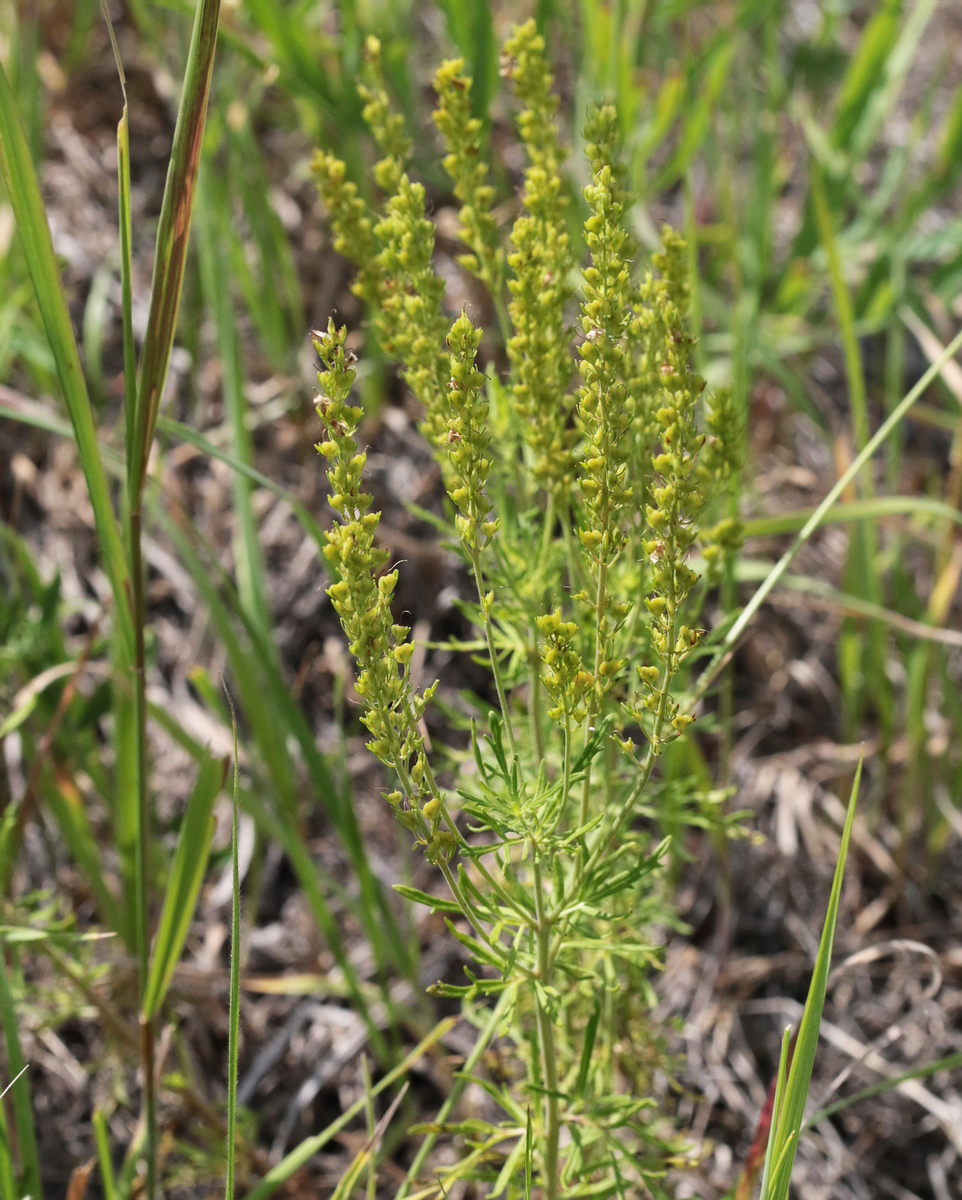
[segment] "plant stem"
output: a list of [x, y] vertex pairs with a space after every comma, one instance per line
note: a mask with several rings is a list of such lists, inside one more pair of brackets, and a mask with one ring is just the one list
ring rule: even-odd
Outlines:
[[542, 726], [541, 684], [540, 669], [540, 656], [538, 648], [538, 628], [532, 623], [531, 630], [531, 646], [529, 652], [530, 676], [529, 691], [529, 722], [536, 761], [541, 762], [545, 759], [544, 736]]
[[[543, 1200], [557, 1200], [559, 1193], [560, 1108], [558, 1090], [557, 1062], [553, 1024], [543, 1002], [536, 996], [536, 1020], [544, 1089]], [[552, 957], [550, 940], [551, 922], [544, 905], [544, 889], [539, 846], [532, 841], [532, 851], [534, 878], [534, 898], [536, 911], [537, 965], [539, 981], [544, 989], [550, 986]]]
[[471, 549], [471, 560], [474, 577], [479, 596], [481, 616], [497, 695], [509, 746], [513, 756], [517, 758], [517, 747], [511, 720], [498, 656], [494, 641], [494, 629], [485, 600], [484, 584], [480, 561], [480, 551], [476, 543]]
[[[597, 687], [600, 676], [600, 666], [607, 656], [607, 638], [605, 629], [606, 619], [604, 615], [607, 597], [608, 559], [603, 552], [599, 564], [595, 606], [596, 629], [594, 673]], [[579, 813], [579, 826], [587, 823], [591, 788], [591, 765], [589, 761], [585, 770]], [[585, 745], [590, 740], [591, 734], [598, 716], [600, 703], [594, 698], [589, 707], [585, 725]], [[606, 523], [608, 514], [606, 509], [605, 515]]]
[[[637, 780], [627, 799], [594, 848], [577, 872], [576, 877], [577, 883], [593, 870], [607, 851], [622, 825], [629, 815], [646, 787], [659, 754], [660, 735], [669, 703], [669, 691], [674, 673], [674, 654], [672, 650], [665, 668], [659, 702], [650, 737], [648, 750]], [[673, 644], [675, 621], [671, 619], [671, 638]]]
[[571, 786], [572, 750], [572, 735], [570, 718], [566, 717], [563, 729], [563, 748], [562, 771], [561, 798], [558, 808], [558, 815], [555, 825], [555, 830], [563, 819], [568, 808], [568, 800]]
[[[146, 613], [144, 566], [142, 552], [142, 520], [139, 495], [129, 514], [128, 530], [130, 563], [130, 606], [134, 637], [133, 699], [135, 716], [135, 776], [137, 792], [136, 805], [137, 824], [135, 843], [135, 900], [139, 995], [143, 1002], [147, 987], [149, 966], [149, 945], [148, 850], [150, 834], [150, 812], [147, 784], [147, 728], [145, 625]], [[140, 1044], [144, 1102], [146, 1174], [145, 1189], [148, 1200], [153, 1200], [156, 1195], [157, 1141], [156, 1134], [155, 1057], [154, 1018], [142, 1013]]]
[[[439, 862], [439, 867], [452, 895], [464, 916], [480, 939], [493, 950], [498, 950], [483, 927], [478, 921], [462, 890], [455, 874], [446, 862]], [[448, 828], [463, 845], [463, 839], [452, 816], [443, 800], [429, 763], [425, 760], [425, 775], [431, 794], [439, 800], [444, 821]], [[409, 796], [417, 795], [417, 789], [402, 759], [399, 746], [395, 741], [391, 751], [396, 770], [402, 785]], [[408, 718], [413, 723], [413, 713], [408, 712]], [[486, 878], [491, 878], [484, 868]]]

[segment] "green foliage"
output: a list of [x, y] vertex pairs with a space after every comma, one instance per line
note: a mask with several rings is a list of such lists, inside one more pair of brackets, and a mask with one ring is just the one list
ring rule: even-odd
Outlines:
[[[684, 672], [714, 637], [698, 628], [702, 585], [683, 593], [699, 557], [733, 606], [735, 581], [764, 583], [717, 650], [720, 662], [777, 582], [857, 616], [839, 642], [840, 690], [851, 729], [877, 719], [884, 735], [872, 780], [876, 786], [904, 707], [910, 760], [900, 781], [902, 846], [922, 829], [936, 854], [951, 828], [931, 797], [958, 794], [961, 715], [948, 652], [957, 575], [958, 472], [929, 471], [924, 486], [938, 493], [837, 501], [886, 437], [889, 490], [902, 490], [904, 416], [912, 406], [920, 424], [954, 431], [958, 407], [933, 368], [901, 404], [909, 328], [940, 367], [959, 347], [931, 348], [930, 317], [956, 299], [962, 274], [958, 221], [921, 225], [957, 184], [962, 140], [962, 87], [943, 102], [904, 84], [937, 1], [883, 5], [862, 24], [828, 5], [805, 36], [781, 28], [784, 6], [744, 2], [704, 24], [698, 3], [537, 5], [540, 26], [564, 52], [565, 87], [578, 114], [597, 96], [616, 96], [617, 122], [600, 112], [587, 141], [592, 193], [583, 202], [563, 170], [570, 133], [547, 76], [544, 47], [529, 29], [513, 33], [500, 67], [519, 98], [518, 129], [526, 157], [515, 220], [506, 232], [503, 177], [486, 162], [497, 68], [494, 5], [443, 3], [448, 32], [477, 80], [469, 89], [459, 60], [439, 71], [436, 120], [463, 230], [461, 265], [488, 289], [497, 326], [484, 334], [445, 307], [432, 267], [430, 226], [411, 163], [428, 168], [420, 85], [409, 68], [410, 0], [330, 7], [253, 1], [226, 11], [206, 139], [200, 137], [206, 70], [195, 60], [159, 250], [148, 385], [137, 397], [132, 326], [125, 330], [127, 476], [139, 487], [174, 329], [193, 166], [191, 147], [222, 148], [198, 195], [201, 284], [194, 328], [213, 315], [229, 429], [205, 437], [160, 415], [157, 429], [227, 463], [234, 473], [236, 588], [199, 531], [167, 530], [226, 651], [250, 768], [237, 797], [265, 842], [282, 847], [380, 1060], [400, 1022], [385, 979], [417, 970], [367, 855], [350, 795], [334, 779], [278, 660], [251, 486], [283, 490], [253, 469], [257, 427], [276, 418], [248, 406], [242, 360], [248, 326], [273, 370], [289, 371], [303, 324], [303, 299], [262, 133], [326, 132], [329, 203], [341, 250], [359, 258], [358, 288], [425, 407], [452, 506], [450, 528], [478, 584], [477, 614], [503, 716], [481, 721], [467, 767], [440, 788], [411, 740], [410, 787], [388, 797], [453, 886], [437, 910], [450, 918], [468, 909], [479, 966], [464, 1001], [481, 1029], [465, 1075], [481, 1074], [485, 1049], [505, 1028], [534, 1083], [527, 1093], [495, 1089], [506, 1119], [492, 1130], [456, 1124], [457, 1080], [438, 1122], [471, 1143], [459, 1169], [535, 1186], [549, 1122], [568, 1123], [571, 1174], [605, 1154], [584, 1120], [646, 1124], [618, 1094], [607, 1114], [598, 1098], [636, 1077], [640, 1094], [658, 1059], [645, 1004], [667, 908], [660, 890], [660, 832], [672, 830], [679, 803], [647, 768], [693, 713]], [[128, 681], [140, 564], [126, 560], [135, 536], [115, 499], [120, 440], [92, 392], [111, 264], [105, 262], [89, 298], [78, 358], [32, 174], [44, 145], [39, 19], [25, 8], [14, 22], [0, 112], [4, 160], [22, 241], [0, 257], [0, 374], [12, 384], [0, 400], [3, 416], [76, 441], [95, 510], [101, 558], [116, 592], [115, 609], [83, 640], [67, 638], [59, 580], [41, 581], [26, 548], [0, 529], [0, 735], [18, 738], [27, 786], [4, 799], [0, 860], [4, 894], [16, 876], [24, 828], [35, 821], [64, 848], [104, 927], [131, 953], [150, 944], [138, 886], [177, 907], [148, 980], [150, 1012], [178, 955], [206, 851], [203, 786], [193, 802], [198, 854], [189, 855], [186, 821], [175, 879], [146, 810], [145, 770]], [[749, 534], [802, 532], [776, 566], [731, 555], [741, 536], [732, 499], [714, 514], [708, 498], [723, 487], [736, 496], [750, 384], [770, 381], [844, 453], [844, 429], [829, 426], [804, 384], [807, 358], [837, 341], [840, 324], [853, 405], [851, 429], [858, 456], [820, 507], [748, 522]], [[349, 859], [379, 982], [360, 980], [337, 927], [337, 882], [319, 880], [302, 832], [305, 800], [319, 797]], [[884, 541], [858, 535], [843, 590], [787, 571], [794, 553], [820, 524], [885, 520]], [[632, 270], [619, 323], [620, 268], [655, 241], [643, 218], [624, 227], [629, 194], [660, 203], [669, 186], [684, 194], [686, 252], [671, 238], [649, 284]], [[537, 858], [549, 903], [595, 897], [597, 911], [578, 909], [552, 962], [565, 985], [535, 989], [539, 949], [528, 901]], [[144, 53], [177, 77], [175, 36], [195, 0], [175, 0], [158, 10], [135, 0]], [[26, 1075], [0, 1115], [0, 1197], [37, 1191], [33, 1165], [17, 1180], [8, 1138], [30, 1139]], [[607, 827], [633, 830], [621, 853], [647, 864], [631, 894], [577, 887], [574, 872], [605, 874]], [[114, 1181], [106, 1115], [93, 1114], [105, 1195], [141, 1191], [142, 1131]], [[375, 182], [388, 200], [372, 209], [358, 133], [364, 111], [382, 146]], [[77, 3], [64, 62], [88, 62], [96, 3]], [[578, 285], [572, 234], [583, 207], [595, 218], [588, 290]], [[121, 162], [123, 303], [130, 327], [130, 185]], [[57, 948], [52, 928], [5, 916], [4, 941]], [[327, 1129], [271, 1170], [257, 1194], [266, 1194], [333, 1136]], [[208, 773], [206, 748], [159, 704], [152, 715]], [[422, 695], [381, 714], [400, 756]], [[55, 392], [60, 369], [71, 425], [17, 398]], [[403, 693], [408, 642], [383, 610], [392, 669]], [[896, 102], [916, 136], [892, 145], [878, 135]], [[678, 391], [662, 386], [670, 329], [680, 329]], [[546, 1037], [558, 1047], [558, 1106], [546, 1106]], [[884, 384], [870, 380], [865, 335], [884, 336]], [[578, 302], [597, 305], [576, 355], [570, 352]], [[713, 380], [732, 376], [733, 391], [699, 395], [693, 361]], [[782, 196], [804, 214], [797, 237], [781, 238]], [[467, 819], [497, 839], [485, 855], [460, 833]], [[931, 552], [931, 572], [886, 569], [911, 554]], [[164, 483], [152, 476], [143, 521], [150, 528], [152, 497], [168, 512]], [[931, 716], [941, 690], [949, 737], [931, 737]], [[80, 989], [94, 968], [63, 963], [61, 977]], [[864, 435], [879, 398], [891, 414], [870, 442]], [[600, 938], [623, 944], [638, 951], [591, 956]], [[323, 537], [298, 499], [287, 495], [310, 537]], [[911, 146], [936, 145], [930, 165], [918, 171]], [[696, 797], [679, 789], [681, 816], [697, 821]], [[666, 447], [662, 436], [679, 420], [689, 441]], [[8, 1060], [16, 1057], [16, 1028], [7, 1022]], [[839, 53], [840, 32], [856, 39], [855, 53]], [[407, 119], [393, 114], [385, 76]], [[135, 1029], [136, 1000], [119, 1017]]]
[[862, 767], [861, 759], [853, 783], [825, 920], [803, 1015], [793, 1044], [790, 1030], [785, 1031], [779, 1068], [772, 1120], [761, 1187], [761, 1200], [788, 1200], [791, 1171], [804, 1121], [804, 1113], [818, 1041], [818, 1034], [826, 993], [846, 858], [853, 825]]
[[[158, 1162], [154, 1041], [157, 1014], [181, 951], [206, 866], [207, 848], [203, 838], [182, 841], [169, 884], [167, 911], [154, 946], [155, 964], [150, 963], [153, 814], [148, 795], [145, 607], [142, 517], [148, 462], [174, 340], [187, 247], [187, 238], [217, 34], [219, 5], [204, 0], [197, 8], [158, 232], [148, 322], [139, 365], [133, 361], [130, 268], [129, 154], [126, 107], [122, 110], [118, 128], [118, 173], [120, 185], [125, 384], [124, 493], [118, 501], [109, 483], [108, 459], [98, 440], [95, 413], [85, 379], [35, 169], [12, 89], [0, 69], [0, 171], [16, 220], [19, 238], [55, 364], [93, 511], [101, 555], [113, 591], [114, 619], [112, 702], [115, 721], [117, 766], [111, 815], [114, 842], [120, 853], [126, 908], [123, 914], [103, 876], [95, 838], [72, 780], [52, 789], [47, 797], [64, 840], [89, 878], [103, 915], [136, 947], [141, 1028], [146, 1196], [156, 1196]], [[210, 760], [199, 779], [187, 827], [196, 835], [206, 823], [219, 787], [219, 772]], [[3, 824], [5, 850], [21, 830], [35, 796], [29, 791]], [[26, 1181], [26, 1191], [39, 1195], [39, 1168], [35, 1166]], [[33, 1117], [23, 1102], [18, 1092], [18, 1125]], [[23, 1154], [28, 1130], [18, 1129]]]
[[[683, 620], [684, 607], [699, 578], [691, 562], [703, 515], [733, 469], [738, 445], [726, 397], [707, 407], [704, 382], [692, 369], [694, 340], [684, 329], [689, 290], [685, 243], [668, 229], [649, 272], [635, 279], [615, 109], [602, 105], [589, 121], [587, 206], [577, 389], [572, 390], [571, 262], [552, 83], [540, 37], [533, 23], [515, 29], [506, 46], [506, 70], [522, 106], [518, 126], [529, 161], [520, 211], [509, 234], [507, 309], [500, 291], [503, 266], [486, 167], [477, 160], [481, 125], [470, 115], [470, 83], [459, 61], [444, 64], [437, 77], [439, 127], [461, 216], [465, 269], [494, 289], [493, 309], [508, 316], [506, 377], [478, 365], [482, 335], [465, 313], [446, 319], [423, 189], [403, 170], [404, 138], [380, 91], [368, 90], [367, 116], [384, 157], [375, 169], [384, 215], [365, 210], [337, 159], [319, 154], [314, 166], [339, 246], [359, 263], [357, 290], [369, 303], [381, 341], [424, 406], [422, 432], [435, 448], [452, 508], [452, 533], [477, 590], [476, 616], [498, 702], [471, 728], [472, 761], [459, 765], [451, 787], [438, 785], [438, 747], [428, 754], [421, 721], [436, 685], [418, 695], [411, 680], [409, 628], [395, 624], [389, 608], [398, 577], [374, 542], [379, 519], [362, 484], [361, 409], [350, 403], [355, 356], [332, 321], [315, 342], [321, 360], [319, 405], [335, 521], [324, 553], [340, 578], [328, 588], [355, 655], [371, 750], [397, 777], [386, 801], [444, 875], [451, 899], [436, 904], [472, 960], [466, 985], [439, 984], [436, 991], [461, 997], [470, 1012], [485, 996], [500, 996], [499, 1033], [524, 1066], [520, 1083], [482, 1080], [508, 1124], [443, 1122], [433, 1130], [464, 1138], [461, 1161], [441, 1174], [444, 1189], [459, 1179], [499, 1180], [494, 1192], [520, 1196], [534, 1183], [546, 1195], [611, 1194], [657, 1183], [678, 1148], [650, 1090], [663, 1054], [647, 1013], [663, 924], [672, 920], [660, 873], [668, 843], [636, 821], [640, 810], [658, 813], [657, 758], [694, 718], [675, 688], [704, 634]], [[492, 454], [497, 396], [509, 452]]]

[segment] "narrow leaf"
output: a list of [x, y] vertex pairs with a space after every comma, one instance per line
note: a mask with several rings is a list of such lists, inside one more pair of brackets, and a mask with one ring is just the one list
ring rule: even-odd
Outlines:
[[432, 895], [421, 890], [407, 885], [394, 884], [392, 889], [405, 898], [416, 903], [424, 905], [436, 912], [443, 912], [455, 915], [461, 915], [461, 910], [457, 903], [448, 899]]
[[213, 805], [226, 777], [227, 760], [209, 757], [202, 763], [194, 789], [188, 801], [169, 877], [160, 920], [155, 939], [143, 1004], [143, 1014], [148, 1019], [153, 1018], [159, 1010], [168, 989], [185, 941], [206, 870], [214, 827]]
[[184, 274], [190, 223], [204, 131], [218, 29], [220, 0], [200, 0], [196, 13], [185, 74], [184, 91], [180, 103], [158, 228], [147, 330], [141, 359], [134, 419], [135, 441], [131, 449], [130, 476], [132, 496], [138, 497], [145, 483], [148, 459], [173, 346]]
[[[20, 1196], [30, 1196], [40, 1200], [42, 1193], [39, 1160], [29, 1080], [24, 1072], [27, 1064], [24, 1058], [18, 1032], [18, 1021], [5, 954], [0, 953], [0, 1015], [6, 1047], [6, 1065], [9, 1079], [15, 1080], [11, 1088], [10, 1101], [12, 1105], [20, 1163]], [[10, 952], [10, 960], [13, 971], [18, 972], [16, 953]]]
[[131, 658], [134, 641], [128, 603], [128, 567], [98, 444], [93, 414], [37, 178], [23, 128], [6, 74], [0, 66], [0, 169], [17, 225], [18, 232], [73, 430], [94, 516], [101, 552], [113, 593], [123, 642]]
[[762, 1191], [763, 1200], [787, 1200], [790, 1175], [798, 1140], [804, 1121], [804, 1111], [818, 1042], [819, 1030], [825, 998], [845, 864], [853, 826], [862, 767], [860, 759], [853, 783], [827, 912], [810, 986], [784, 1091], [784, 1098], [777, 1095], [770, 1150], [766, 1165], [766, 1181], [771, 1189]]

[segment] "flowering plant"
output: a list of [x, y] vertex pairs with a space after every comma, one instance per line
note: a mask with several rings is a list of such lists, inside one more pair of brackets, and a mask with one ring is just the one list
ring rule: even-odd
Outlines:
[[[466, 312], [447, 317], [423, 188], [408, 175], [410, 144], [388, 101], [376, 39], [368, 42], [365, 115], [382, 155], [373, 172], [384, 199], [378, 213], [368, 208], [339, 160], [320, 152], [313, 167], [339, 250], [357, 263], [356, 292], [366, 301], [380, 342], [423, 407], [422, 431], [435, 450], [450, 503], [452, 533], [477, 590], [475, 615], [497, 702], [471, 728], [471, 756], [444, 787], [425, 742], [422, 719], [437, 685], [419, 693], [412, 680], [410, 631], [390, 611], [398, 575], [377, 545], [378, 514], [364, 489], [359, 407], [351, 402], [355, 358], [332, 320], [316, 339], [331, 505], [336, 513], [325, 554], [338, 579], [328, 588], [356, 660], [370, 749], [396, 777], [384, 798], [445, 879], [445, 897], [400, 889], [441, 912], [471, 959], [465, 985], [438, 984], [437, 991], [459, 996], [480, 1034], [461, 1081], [476, 1077], [501, 1111], [498, 1119], [457, 1122], [451, 1097], [399, 1195], [414, 1187], [429, 1144], [440, 1133], [460, 1134], [464, 1153], [437, 1176], [441, 1194], [458, 1179], [486, 1179], [493, 1195], [635, 1194], [642, 1184], [653, 1194], [677, 1147], [653, 1099], [654, 1075], [666, 1058], [649, 1015], [663, 929], [672, 911], [661, 877], [669, 840], [658, 833], [665, 792], [656, 770], [660, 757], [696, 717], [681, 691], [684, 667], [706, 637], [695, 618], [699, 588], [696, 554], [708, 564], [738, 538], [733, 521], [706, 528], [705, 515], [734, 468], [736, 417], [726, 391], [710, 397], [692, 364], [694, 342], [685, 326], [689, 292], [685, 243], [669, 229], [640, 278], [619, 161], [616, 112], [606, 104], [594, 111], [585, 134], [591, 170], [582, 235], [588, 258], [578, 287], [553, 83], [541, 39], [532, 21], [513, 30], [502, 63], [520, 105], [517, 128], [527, 159], [519, 211], [504, 243], [486, 167], [483, 124], [471, 113], [469, 80], [460, 61], [444, 63], [435, 79], [445, 166], [461, 206], [462, 268], [487, 288], [507, 370], [478, 359], [484, 335]], [[672, 822], [724, 820], [694, 787], [672, 803]], [[481, 1075], [481, 1056], [495, 1042], [522, 1066], [499, 1080]]]

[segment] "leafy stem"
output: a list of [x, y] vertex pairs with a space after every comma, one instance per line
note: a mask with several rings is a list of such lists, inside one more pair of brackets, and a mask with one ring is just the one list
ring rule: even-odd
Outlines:
[[543, 1102], [545, 1130], [544, 1151], [544, 1200], [557, 1200], [559, 1192], [559, 1155], [561, 1124], [558, 1073], [554, 1026], [545, 998], [551, 985], [552, 964], [551, 935], [552, 922], [546, 910], [544, 899], [544, 885], [539, 844], [532, 839], [533, 873], [537, 954], [537, 978], [541, 988], [537, 989], [535, 999], [537, 1034], [540, 1052], [544, 1090]]

